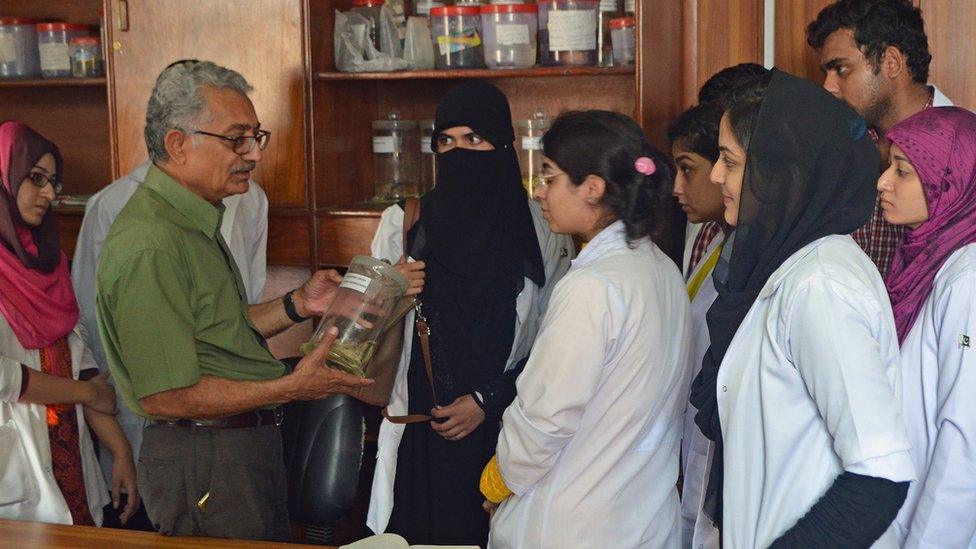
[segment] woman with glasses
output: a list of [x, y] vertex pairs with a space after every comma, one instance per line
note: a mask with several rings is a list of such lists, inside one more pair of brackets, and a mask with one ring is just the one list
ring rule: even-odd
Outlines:
[[426, 281], [420, 298], [429, 329], [432, 382], [427, 375], [421, 341], [409, 316], [402, 354], [387, 415], [431, 415], [433, 420], [407, 424], [382, 421], [367, 525], [376, 532], [397, 532], [413, 544], [485, 545], [488, 535], [488, 517], [481, 509], [482, 498], [477, 488], [480, 471], [493, 453], [502, 411], [512, 401], [519, 362], [529, 354], [551, 286], [564, 274], [574, 250], [570, 238], [551, 234], [542, 221], [538, 205], [530, 202], [522, 185], [508, 100], [500, 90], [483, 81], [471, 81], [451, 89], [437, 107], [432, 145], [438, 166], [436, 187], [421, 199], [419, 218], [408, 234], [406, 254], [403, 249], [404, 208], [396, 204], [384, 212], [372, 246], [373, 255], [395, 262], [403, 255], [425, 262]]
[[116, 396], [104, 373], [82, 382], [90, 368], [97, 368], [86, 346], [64, 253], [60, 251], [51, 203], [60, 187], [61, 158], [55, 145], [22, 123], [10, 121], [0, 123], [0, 236], [0, 324], [0, 460], [4, 471], [0, 478], [0, 518], [100, 526], [103, 506], [110, 501], [88, 431], [89, 426], [115, 456], [111, 499], [117, 507], [121, 488], [128, 492], [128, 502], [120, 517], [124, 523], [139, 505], [132, 451], [116, 420]]
[[903, 547], [976, 547], [976, 354], [976, 242], [976, 114], [953, 106], [926, 109], [897, 124], [884, 136], [892, 142], [889, 154], [890, 166], [877, 181], [885, 220], [907, 228], [886, 280], [900, 343], [903, 384], [903, 407], [918, 481], [913, 483], [896, 522]]
[[[691, 322], [689, 301], [681, 275], [675, 264], [652, 242], [674, 178], [670, 160], [650, 145], [636, 122], [623, 115], [600, 110], [562, 114], [543, 137], [545, 184], [535, 188], [552, 231], [576, 236], [588, 243], [554, 290], [531, 355], [517, 383], [517, 397], [505, 412], [496, 455], [484, 472], [483, 483], [489, 502], [501, 502], [491, 519], [491, 548], [585, 547], [678, 548], [681, 541], [677, 484], [683, 412], [691, 376], [689, 365]], [[491, 485], [508, 487], [497, 493], [486, 488]]]

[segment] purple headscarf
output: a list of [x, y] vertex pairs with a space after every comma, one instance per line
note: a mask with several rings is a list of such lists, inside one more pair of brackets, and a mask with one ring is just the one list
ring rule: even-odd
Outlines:
[[886, 283], [893, 308], [899, 341], [904, 342], [932, 288], [934, 278], [950, 255], [959, 248], [976, 241], [976, 114], [956, 107], [927, 108], [891, 128], [886, 137], [901, 148], [919, 175], [928, 207], [929, 218], [915, 229], [906, 231], [904, 239], [897, 250]]

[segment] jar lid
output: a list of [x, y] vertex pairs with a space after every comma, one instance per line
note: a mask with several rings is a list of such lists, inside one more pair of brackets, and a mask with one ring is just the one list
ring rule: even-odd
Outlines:
[[435, 126], [435, 121], [431, 119], [426, 119], [428, 120], [423, 120], [419, 121], [419, 125], [422, 130], [426, 130], [432, 132]]
[[419, 124], [415, 121], [409, 120], [380, 120], [371, 122], [373, 129], [382, 130], [412, 130], [417, 128]]
[[393, 265], [384, 261], [369, 256], [359, 255], [352, 259], [351, 264], [361, 265], [389, 279], [401, 287], [401, 291], [404, 292], [409, 288], [409, 282], [406, 277], [399, 273]]
[[385, 0], [353, 0], [353, 6], [358, 7], [362, 7], [364, 6], [369, 7], [376, 6], [380, 6], [384, 4]]
[[40, 23], [36, 25], [36, 30], [40, 32], [51, 31], [87, 31], [91, 29], [88, 25], [76, 23], [56, 22], [47, 22], [45, 23]]
[[39, 20], [35, 19], [24, 18], [16, 17], [0, 17], [0, 26], [7, 25], [36, 25]]
[[481, 8], [477, 6], [442, 6], [431, 8], [430, 15], [435, 17], [448, 16], [476, 16], [481, 14]]
[[96, 37], [88, 36], [82, 37], [77, 37], [70, 40], [68, 44], [75, 45], [100, 45], [100, 38]]
[[498, 14], [521, 13], [538, 13], [538, 6], [534, 4], [493, 4], [491, 5], [485, 5], [481, 7], [481, 14]]
[[633, 27], [637, 24], [633, 17], [626, 17], [624, 18], [615, 18], [610, 20], [609, 25], [611, 29], [620, 29], [628, 27]]

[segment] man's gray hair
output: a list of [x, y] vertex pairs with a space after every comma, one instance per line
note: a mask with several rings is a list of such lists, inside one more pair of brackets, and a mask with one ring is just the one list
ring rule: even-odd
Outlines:
[[234, 90], [246, 96], [253, 88], [240, 73], [208, 61], [187, 60], [170, 65], [159, 74], [147, 107], [146, 124], [144, 134], [150, 158], [154, 163], [169, 159], [165, 146], [164, 137], [172, 128], [190, 132], [199, 124], [206, 123], [206, 101], [203, 91], [204, 87]]

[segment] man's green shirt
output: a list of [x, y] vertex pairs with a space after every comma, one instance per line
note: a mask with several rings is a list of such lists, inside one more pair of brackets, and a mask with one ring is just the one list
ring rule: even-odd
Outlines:
[[286, 368], [268, 352], [263, 338], [250, 321], [245, 288], [237, 266], [220, 233], [223, 205], [213, 206], [152, 165], [145, 180], [114, 221], [101, 252], [96, 279], [96, 304], [98, 327], [116, 386], [131, 409], [138, 415], [148, 417], [139, 404], [139, 399], [159, 392], [195, 385], [203, 375], [239, 380], [267, 380], [283, 376]]

